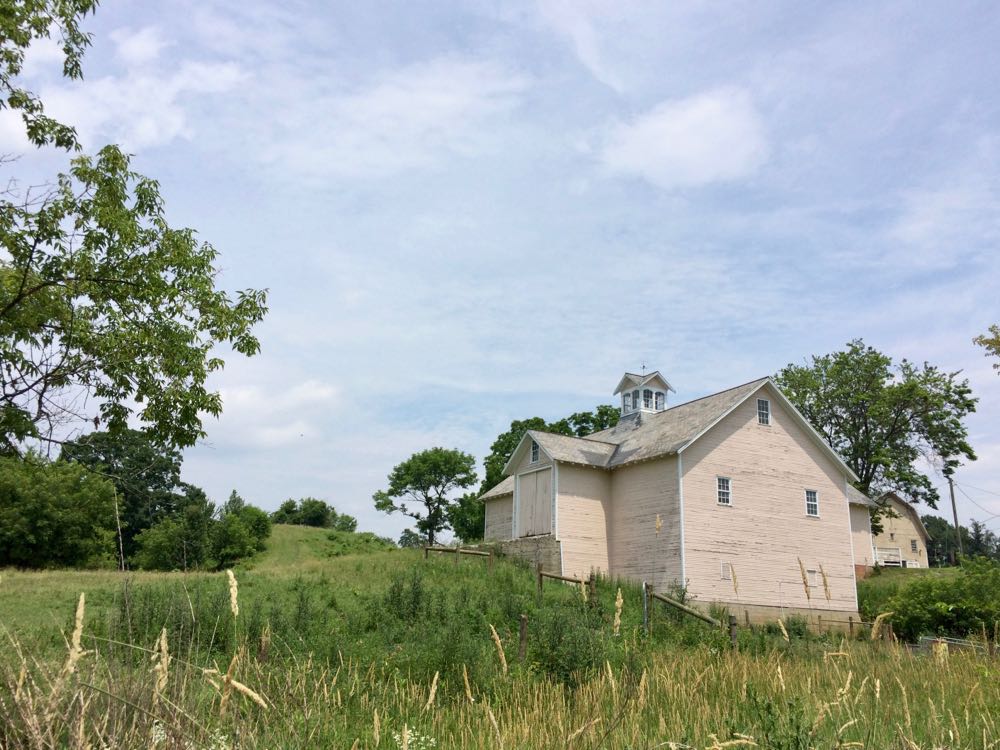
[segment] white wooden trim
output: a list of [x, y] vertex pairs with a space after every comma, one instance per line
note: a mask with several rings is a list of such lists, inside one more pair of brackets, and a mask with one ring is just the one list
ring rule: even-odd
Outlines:
[[[809, 518], [814, 518], [818, 519], [821, 517], [820, 510], [820, 494], [818, 490], [803, 488], [803, 494], [802, 498], [805, 506], [805, 515]], [[809, 504], [808, 493], [814, 493], [816, 500], [816, 513], [814, 514], [809, 513]]]
[[512, 510], [512, 525], [511, 536], [512, 540], [518, 539], [518, 521], [519, 513], [520, 491], [520, 479], [519, 475], [515, 475], [515, 486], [513, 495]]
[[[856, 568], [857, 564], [854, 552], [853, 527], [851, 517], [851, 505], [849, 501], [849, 482], [845, 475], [844, 480], [845, 501], [847, 501], [848, 530], [852, 561], [852, 574], [854, 581], [852, 588], [855, 609], [858, 610], [857, 589], [857, 575]], [[870, 521], [869, 519], [869, 538], [871, 541]], [[867, 506], [864, 511], [868, 514]]]
[[519, 472], [517, 476], [521, 476], [529, 474], [535, 473], [553, 468], [555, 466], [555, 462], [551, 463], [553, 464], [548, 464], [537, 466], [533, 468], [529, 468], [523, 471]]
[[[515, 461], [522, 452], [526, 440], [535, 440], [530, 434], [532, 431], [530, 430], [525, 432], [518, 444], [503, 468], [503, 474], [507, 475], [512, 474], [512, 467]], [[551, 461], [555, 460], [545, 450], [543, 446], [539, 442], [539, 447], [540, 455], [543, 454]]]
[[552, 498], [552, 505], [551, 528], [550, 533], [552, 533], [557, 542], [559, 541], [558, 506], [558, 463], [553, 463], [552, 467], [553, 471], [551, 484]]
[[[717, 482], [716, 485], [716, 492], [717, 506], [724, 507], [733, 507], [733, 481], [730, 476], [716, 475]], [[729, 503], [724, 503], [719, 500], [719, 493], [720, 489], [718, 480], [725, 479], [728, 483]]]
[[679, 520], [680, 530], [680, 559], [681, 579], [678, 583], [682, 586], [686, 586], [685, 536], [684, 506], [683, 483], [683, 464], [681, 455], [678, 451], [676, 465], [678, 480]]

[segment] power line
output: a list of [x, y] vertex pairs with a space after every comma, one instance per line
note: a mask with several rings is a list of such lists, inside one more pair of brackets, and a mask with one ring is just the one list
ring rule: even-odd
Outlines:
[[1000, 517], [999, 513], [993, 513], [993, 511], [982, 506], [972, 498], [965, 491], [959, 483], [954, 483], [954, 484], [964, 496], [978, 508], [985, 513], [990, 514], [982, 523], [984, 524], [992, 519]]
[[1000, 492], [998, 492], [981, 488], [975, 487], [971, 485], [965, 484], [964, 486], [977, 491], [998, 496], [1000, 496]]

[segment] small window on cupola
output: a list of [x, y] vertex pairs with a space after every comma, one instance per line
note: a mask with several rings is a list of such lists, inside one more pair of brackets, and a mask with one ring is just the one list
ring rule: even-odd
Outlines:
[[627, 392], [623, 394], [623, 406], [626, 413], [632, 409], [631, 398], [631, 394]]
[[540, 453], [539, 445], [534, 441], [532, 441], [531, 446], [531, 463], [536, 463], [539, 461]]
[[643, 404], [644, 408], [649, 409], [653, 409], [653, 392], [649, 389], [645, 389], [643, 392]]

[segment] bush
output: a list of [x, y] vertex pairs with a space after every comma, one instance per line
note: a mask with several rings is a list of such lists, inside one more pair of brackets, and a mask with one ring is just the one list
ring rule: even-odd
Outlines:
[[957, 574], [949, 577], [924, 576], [906, 584], [887, 603], [888, 610], [894, 612], [892, 621], [898, 635], [912, 641], [923, 635], [937, 635], [961, 637], [980, 633], [984, 627], [991, 633], [995, 623], [1000, 622], [1000, 563], [986, 558], [964, 559]]
[[241, 559], [249, 557], [256, 551], [256, 539], [238, 513], [227, 513], [215, 524], [212, 533], [212, 555], [219, 568], [230, 567]]
[[7, 565], [22, 567], [57, 567], [113, 565], [115, 560], [114, 486], [109, 482], [78, 464], [61, 461], [50, 463], [36, 456], [25, 458], [0, 458], [0, 567]]
[[252, 537], [254, 541], [254, 546], [257, 551], [262, 551], [265, 547], [266, 539], [270, 536], [271, 530], [271, 520], [268, 514], [264, 511], [254, 506], [248, 505], [240, 510], [238, 515]]

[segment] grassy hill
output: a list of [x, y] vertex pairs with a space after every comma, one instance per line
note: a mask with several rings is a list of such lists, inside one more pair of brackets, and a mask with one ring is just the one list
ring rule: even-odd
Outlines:
[[[0, 592], [0, 748], [60, 747], [401, 748], [525, 748], [770, 747], [985, 747], [1000, 734], [1000, 682], [996, 665], [965, 652], [936, 663], [894, 647], [843, 641], [837, 636], [784, 638], [770, 631], [741, 629], [739, 650], [732, 650], [724, 633], [655, 608], [652, 637], [643, 633], [640, 593], [634, 585], [601, 580], [596, 601], [585, 602], [579, 587], [549, 581], [539, 602], [531, 569], [500, 560], [490, 573], [482, 559], [440, 555], [425, 561], [418, 550], [381, 549], [371, 538], [300, 527], [276, 526], [267, 551], [236, 570], [238, 614], [234, 617], [225, 573], [1, 572]], [[73, 608], [81, 590], [88, 596], [79, 652], [72, 650]], [[527, 615], [528, 639], [524, 660], [518, 658], [521, 615]], [[617, 630], [615, 597], [620, 588], [623, 600]], [[930, 714], [916, 696], [934, 696]], [[169, 660], [164, 660], [161, 633], [165, 633]], [[968, 676], [975, 674], [978, 687], [970, 691]]]

